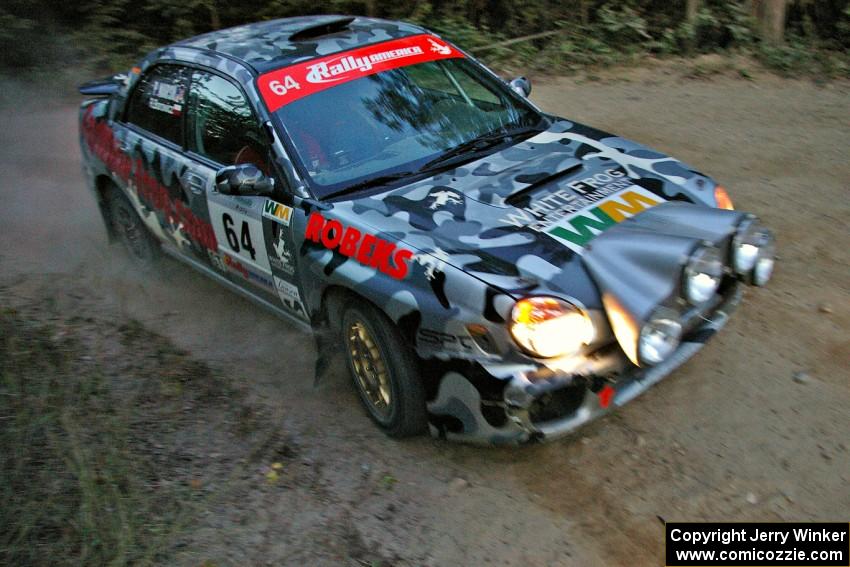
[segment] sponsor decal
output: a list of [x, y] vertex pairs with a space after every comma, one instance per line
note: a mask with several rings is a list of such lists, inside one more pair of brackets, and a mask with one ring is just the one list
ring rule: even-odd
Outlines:
[[442, 350], [456, 352], [475, 352], [475, 342], [470, 336], [460, 336], [425, 328], [420, 328], [417, 334], [417, 341], [424, 346], [425, 345]]
[[572, 181], [568, 185], [574, 192], [570, 192], [565, 189], [559, 189], [549, 194], [536, 199], [528, 207], [517, 209], [499, 220], [503, 223], [518, 227], [527, 227], [540, 232], [544, 231], [557, 220], [566, 215], [574, 213], [611, 194], [634, 185], [623, 170], [616, 168], [612, 168], [588, 178]]
[[[183, 245], [182, 237], [185, 233], [193, 241], [206, 250], [214, 251], [218, 249], [216, 238], [211, 225], [197, 217], [187, 204], [180, 200], [172, 200], [166, 187], [147, 171], [144, 161], [139, 157], [134, 159], [120, 149], [119, 144], [112, 129], [106, 121], [97, 119], [89, 106], [84, 115], [82, 125], [82, 135], [89, 150], [102, 162], [115, 178], [128, 185], [139, 198], [144, 200], [143, 205], [164, 215], [166, 223], [172, 228], [172, 237], [176, 239], [179, 246]], [[134, 183], [129, 183], [132, 175]]]
[[277, 257], [271, 256], [269, 258], [271, 265], [291, 276], [294, 275], [295, 270], [294, 268], [292, 252], [286, 243], [285, 233], [283, 229], [275, 228], [273, 232], [272, 250]]
[[581, 253], [588, 242], [598, 234], [616, 224], [664, 201], [659, 197], [643, 188], [636, 186], [630, 188], [609, 196], [597, 202], [593, 206], [563, 217], [545, 230], [546, 233], [575, 251]]
[[160, 81], [156, 81], [153, 86], [153, 92], [148, 101], [148, 106], [153, 109], [173, 115], [178, 116], [182, 114], [184, 95], [184, 89], [183, 85], [167, 83]]
[[270, 199], [265, 202], [263, 209], [263, 216], [270, 219], [289, 227], [293, 210], [291, 207], [281, 204]]
[[613, 168], [615, 169], [609, 169], [603, 172], [597, 173], [590, 177], [572, 181], [567, 184], [570, 188], [579, 193], [585, 195], [590, 194], [606, 187], [610, 184], [627, 178], [624, 170]]
[[148, 102], [148, 106], [153, 109], [162, 112], [176, 116], [179, 116], [182, 112], [182, 104], [174, 103], [169, 104], [167, 103], [163, 103], [151, 97]]
[[435, 60], [465, 57], [461, 52], [437, 38], [426, 33], [367, 46], [324, 57], [318, 58], [263, 74], [258, 79], [259, 90], [270, 112], [274, 112], [283, 106], [301, 98], [340, 84], [374, 74], [401, 67]]
[[248, 279], [249, 277], [249, 273], [242, 263], [237, 260], [226, 254], [223, 254], [223, 261], [225, 266], [232, 271], [241, 275], [243, 278]]
[[274, 277], [275, 286], [279, 294], [282, 299], [287, 299], [298, 302], [300, 301], [300, 295], [297, 286], [281, 278]]
[[451, 47], [447, 45], [439, 43], [433, 38], [429, 37], [428, 40], [431, 46], [431, 51], [443, 55], [450, 55], [452, 51]]
[[275, 287], [273, 281], [264, 275], [260, 274], [248, 269], [243, 263], [227, 254], [223, 254], [224, 265], [233, 272], [239, 274], [246, 280], [261, 287], [273, 289]]
[[280, 299], [286, 308], [293, 312], [297, 316], [305, 320], [309, 317], [304, 309], [297, 286], [285, 280], [273, 275], [276, 290]]
[[431, 350], [437, 353], [450, 353], [454, 356], [467, 359], [484, 357], [493, 359], [496, 355], [491, 352], [493, 344], [486, 329], [478, 325], [473, 325], [466, 328], [470, 334], [461, 334], [457, 335], [450, 333], [426, 328], [422, 328], [417, 331], [417, 347]]
[[153, 94], [155, 97], [174, 102], [182, 102], [184, 99], [184, 87], [180, 84], [174, 84], [161, 81], [155, 81], [153, 88]]
[[250, 207], [243, 206], [242, 204], [237, 203], [233, 203], [232, 206], [233, 210], [234, 210], [244, 215], [251, 215], [252, 212]]
[[396, 247], [396, 244], [368, 233], [364, 233], [353, 227], [346, 227], [336, 219], [327, 219], [319, 213], [314, 212], [309, 216], [305, 234], [305, 239], [322, 245], [329, 250], [334, 250], [343, 255], [353, 259], [364, 265], [375, 269], [395, 279], [403, 279], [408, 275], [409, 269], [408, 263], [415, 254], [410, 250]]
[[599, 233], [628, 218], [665, 201], [664, 199], [633, 183], [622, 169], [612, 168], [589, 177], [569, 182], [568, 186], [572, 191], [560, 189], [536, 200], [527, 207], [515, 209], [499, 221], [517, 227], [525, 227], [550, 235], [580, 254], [588, 242]]

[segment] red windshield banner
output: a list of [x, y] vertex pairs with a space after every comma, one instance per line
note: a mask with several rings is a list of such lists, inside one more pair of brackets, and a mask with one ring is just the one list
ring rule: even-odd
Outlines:
[[444, 59], [465, 57], [460, 51], [434, 36], [423, 34], [367, 46], [304, 62], [263, 74], [258, 79], [258, 85], [262, 96], [270, 112], [301, 98], [343, 83], [381, 72], [409, 65]]

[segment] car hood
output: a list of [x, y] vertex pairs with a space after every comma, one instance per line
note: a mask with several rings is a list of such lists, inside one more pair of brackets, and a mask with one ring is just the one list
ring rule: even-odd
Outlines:
[[[336, 204], [348, 209], [361, 221], [419, 251], [414, 260], [438, 266], [446, 262], [512, 295], [551, 292], [570, 297], [590, 309], [601, 309], [600, 259], [592, 252], [594, 240], [628, 219], [630, 226], [639, 221], [642, 211], [661, 206], [674, 217], [672, 221], [654, 222], [645, 231], [663, 234], [678, 214], [667, 202], [694, 203], [688, 209], [706, 210], [714, 204], [713, 181], [676, 160], [635, 143], [567, 120], [556, 120], [548, 130], [511, 147], [465, 165], [409, 185], [365, 198]], [[675, 238], [688, 238], [688, 227], [677, 226]], [[698, 243], [701, 233], [693, 230], [692, 240]], [[692, 214], [688, 218], [687, 222], [696, 222]]]

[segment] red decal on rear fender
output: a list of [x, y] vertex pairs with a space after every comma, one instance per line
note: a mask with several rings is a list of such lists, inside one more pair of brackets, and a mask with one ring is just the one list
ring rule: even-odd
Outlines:
[[301, 98], [343, 83], [381, 72], [405, 66], [437, 60], [464, 57], [463, 53], [442, 40], [426, 33], [367, 46], [307, 61], [263, 74], [257, 80], [259, 90], [270, 112]]
[[135, 191], [139, 198], [152, 208], [164, 214], [167, 222], [177, 225], [182, 225], [182, 230], [201, 246], [213, 252], [217, 251], [217, 243], [212, 225], [196, 216], [187, 204], [178, 199], [172, 199], [168, 188], [149, 172], [146, 164], [140, 155], [134, 159], [126, 152], [122, 150], [111, 126], [105, 119], [98, 120], [93, 114], [91, 105], [84, 113], [82, 125], [82, 135], [90, 152], [105, 165], [108, 170], [129, 186], [127, 191]]

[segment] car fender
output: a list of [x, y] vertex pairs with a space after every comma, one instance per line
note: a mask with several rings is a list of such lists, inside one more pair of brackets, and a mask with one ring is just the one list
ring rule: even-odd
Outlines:
[[[399, 328], [406, 341], [423, 357], [461, 358], [477, 360], [500, 358], [512, 350], [505, 323], [514, 301], [513, 297], [454, 267], [429, 252], [414, 248], [393, 234], [382, 232], [353, 213], [350, 207], [337, 205], [326, 211], [296, 216], [293, 220], [294, 235], [299, 253], [299, 268], [306, 305], [313, 321], [319, 319], [326, 290], [340, 287], [367, 300], [384, 312]], [[341, 228], [342, 237], [333, 233]]]

